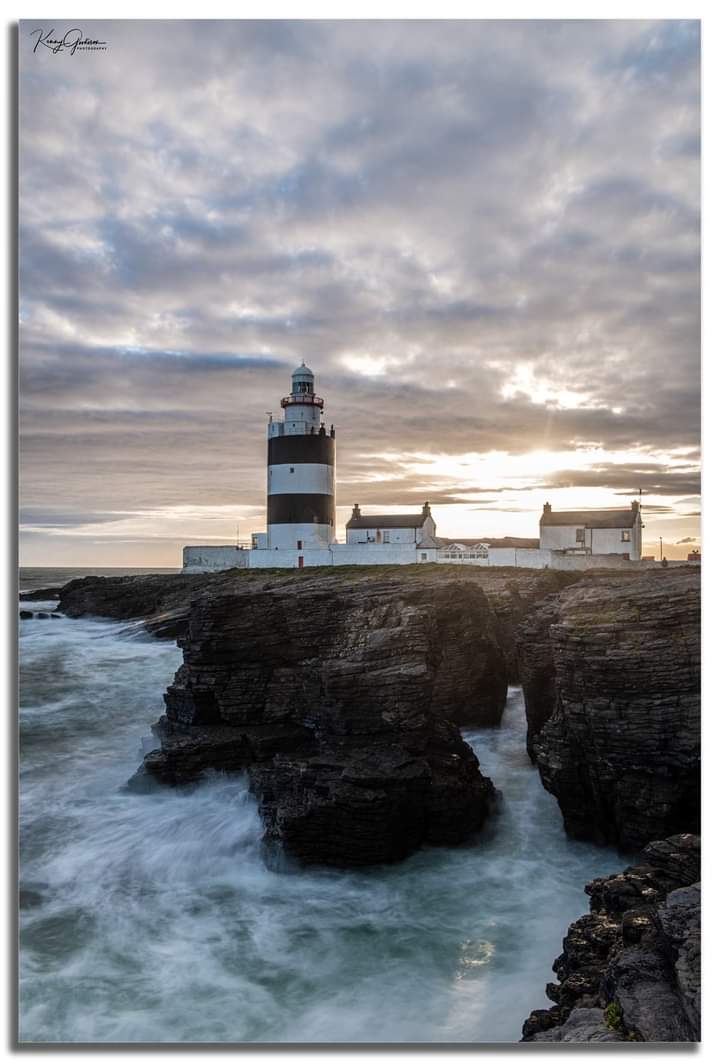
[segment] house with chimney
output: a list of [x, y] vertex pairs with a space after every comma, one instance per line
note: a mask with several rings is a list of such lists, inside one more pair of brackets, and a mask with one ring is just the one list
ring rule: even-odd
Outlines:
[[411, 513], [362, 515], [359, 504], [354, 505], [350, 519], [346, 524], [346, 541], [348, 545], [384, 544], [425, 546], [429, 548], [437, 548], [436, 524], [431, 512], [430, 506], [427, 501], [419, 512]]
[[639, 501], [633, 501], [629, 507], [620, 509], [553, 511], [549, 503], [544, 504], [540, 524], [540, 549], [562, 554], [580, 556], [617, 556], [639, 561], [642, 554], [642, 522]]

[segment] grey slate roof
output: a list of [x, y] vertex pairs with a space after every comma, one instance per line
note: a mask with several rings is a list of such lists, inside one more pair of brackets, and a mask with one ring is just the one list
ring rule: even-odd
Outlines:
[[361, 528], [376, 529], [405, 528], [413, 528], [422, 527], [427, 517], [421, 513], [415, 514], [404, 514], [394, 515], [384, 514], [352, 517], [346, 524], [346, 528], [353, 529]]
[[639, 513], [629, 508], [624, 509], [563, 511], [543, 513], [540, 523], [545, 526], [583, 526], [590, 529], [632, 528]]

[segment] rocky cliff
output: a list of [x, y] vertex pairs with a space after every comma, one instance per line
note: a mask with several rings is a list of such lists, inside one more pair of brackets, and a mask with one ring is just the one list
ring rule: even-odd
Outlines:
[[[389, 578], [421, 580], [424, 585], [442, 587], [460, 580], [474, 582], [483, 590], [496, 619], [495, 635], [504, 655], [508, 681], [518, 682], [517, 630], [519, 625], [533, 607], [546, 596], [578, 581], [581, 574], [511, 568], [455, 567], [448, 565], [428, 565], [424, 567], [356, 567], [278, 571], [238, 570], [199, 575], [165, 574], [108, 577], [92, 576], [74, 580], [52, 591], [59, 599], [58, 610], [71, 617], [92, 616], [123, 620], [140, 620], [158, 637], [176, 638], [186, 630], [191, 603], [196, 600], [211, 599], [220, 595], [255, 593], [258, 587], [305, 585], [309, 578], [315, 585], [333, 587], [350, 585], [369, 586]], [[32, 599], [27, 593], [22, 599]]]
[[496, 619], [477, 583], [454, 578], [445, 584], [405, 571], [401, 575], [347, 580], [338, 574], [317, 579], [265, 579], [246, 583], [243, 593], [197, 599], [190, 610], [186, 634], [180, 640], [185, 660], [166, 696], [167, 711], [158, 728], [162, 747], [146, 756], [143, 774], [171, 784], [194, 780], [207, 769], [249, 770], [269, 838], [300, 860], [338, 865], [368, 864], [401, 858], [422, 843], [457, 843], [479, 828], [488, 812], [494, 791], [453, 722], [489, 725], [500, 720], [506, 695], [505, 661], [495, 638]]
[[632, 579], [609, 577], [583, 582], [545, 599], [519, 628], [520, 667], [527, 708], [529, 741], [545, 787], [558, 798], [567, 831], [576, 838], [615, 843], [628, 850], [638, 850], [644, 843], [680, 831], [697, 832], [699, 825], [699, 574], [692, 569], [649, 573]]
[[618, 875], [596, 879], [586, 886], [592, 912], [572, 924], [563, 943], [563, 951], [552, 967], [560, 982], [547, 987], [547, 995], [555, 1004], [551, 1009], [534, 1011], [523, 1026], [523, 1040], [537, 1042], [616, 1041], [678, 1042], [700, 1040], [700, 855], [698, 838], [687, 833], [649, 844], [642, 853], [641, 861]]

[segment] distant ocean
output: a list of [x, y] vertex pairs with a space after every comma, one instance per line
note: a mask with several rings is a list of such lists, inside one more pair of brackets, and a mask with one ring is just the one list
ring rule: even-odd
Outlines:
[[112, 577], [127, 575], [158, 574], [168, 574], [180, 572], [180, 568], [124, 568], [114, 567], [110, 568], [94, 567], [79, 568], [63, 567], [19, 567], [19, 590], [22, 591], [62, 585], [75, 578], [81, 578], [94, 575]]

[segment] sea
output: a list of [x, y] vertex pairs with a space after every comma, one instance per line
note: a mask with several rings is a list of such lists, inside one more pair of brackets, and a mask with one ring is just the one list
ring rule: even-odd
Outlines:
[[[215, 774], [194, 788], [131, 794], [123, 787], [154, 743], [150, 728], [164, 710], [163, 693], [182, 660], [176, 644], [151, 639], [136, 623], [64, 618], [20, 621], [19, 800], [19, 1032], [21, 1041], [35, 1043], [477, 1043], [517, 1041], [530, 1010], [549, 1005], [544, 992], [569, 923], [589, 909], [583, 885], [594, 877], [618, 871], [627, 863], [615, 851], [567, 839], [556, 802], [543, 788], [526, 755], [523, 692], [512, 687], [501, 726], [463, 733], [502, 795], [493, 819], [476, 839], [460, 848], [425, 848], [398, 865], [355, 871], [270, 867], [264, 856], [256, 804], [243, 777]], [[36, 569], [21, 571], [21, 589], [58, 585], [72, 577], [121, 571]], [[51, 612], [52, 600], [31, 605]]]

